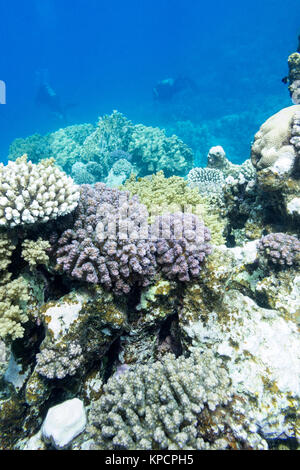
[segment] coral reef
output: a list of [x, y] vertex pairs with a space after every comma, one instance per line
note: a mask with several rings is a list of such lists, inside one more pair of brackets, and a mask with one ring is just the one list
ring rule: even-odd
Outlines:
[[300, 104], [300, 55], [299, 50], [298, 52], [292, 53], [288, 58], [288, 63], [289, 73], [288, 77], [289, 85], [289, 89], [290, 95], [292, 99], [293, 104]]
[[29, 263], [30, 268], [34, 268], [39, 264], [47, 264], [49, 260], [49, 257], [47, 253], [51, 246], [50, 242], [39, 237], [37, 241], [27, 239], [23, 241], [22, 246], [22, 258]]
[[205, 257], [211, 253], [211, 247], [208, 243], [210, 239], [210, 233], [204, 225], [196, 216], [192, 214], [179, 212], [174, 214], [167, 214], [157, 217], [151, 227], [152, 240], [155, 237], [156, 250], [157, 254], [157, 262], [161, 269], [164, 276], [171, 280], [187, 281], [199, 277], [202, 263], [204, 262]]
[[278, 265], [281, 267], [285, 267], [295, 265], [300, 265], [300, 242], [298, 238], [294, 236], [283, 233], [272, 233], [261, 238], [258, 245], [258, 249], [259, 257], [265, 259], [268, 264], [274, 265]]
[[147, 127], [139, 124], [134, 127], [128, 147], [128, 151], [132, 156], [132, 162], [140, 166], [142, 164], [141, 176], [163, 170], [166, 176], [185, 174], [191, 168], [193, 161], [193, 154], [186, 144], [176, 136], [167, 137], [164, 130], [157, 128]]
[[79, 196], [78, 190], [72, 179], [58, 169], [54, 165], [53, 159], [43, 161], [36, 165], [29, 161], [27, 163], [27, 155], [24, 155], [14, 162], [10, 162], [5, 166], [1, 163], [0, 170], [0, 226], [9, 228], [21, 225], [47, 221], [69, 213], [73, 211], [77, 205]]
[[145, 207], [139, 203], [136, 197], [130, 199], [128, 193], [106, 187], [103, 183], [97, 183], [93, 186], [82, 185], [79, 205], [76, 211], [73, 227], [68, 229], [62, 234], [57, 243], [56, 257], [58, 267], [64, 272], [77, 279], [93, 283], [99, 283], [119, 294], [129, 292], [134, 284], [147, 285], [155, 273], [154, 245], [149, 239], [149, 231], [147, 222], [148, 214]]
[[118, 187], [122, 185], [125, 181], [126, 179], [130, 177], [131, 173], [133, 173], [133, 167], [129, 161], [127, 159], [121, 158], [114, 163], [105, 181], [106, 184], [110, 187]]
[[[133, 123], [116, 111], [99, 119], [96, 126], [87, 124], [66, 127], [44, 137], [36, 135], [12, 143], [9, 165], [0, 168], [0, 449], [145, 450], [255, 449], [299, 448], [300, 362], [299, 324], [300, 264], [299, 220], [300, 208], [300, 105], [283, 109], [265, 122], [255, 136], [250, 159], [240, 165], [232, 163], [242, 161], [222, 137], [223, 129], [232, 129], [232, 135], [240, 138], [255, 120], [249, 113], [226, 116], [209, 125], [184, 122], [176, 124], [188, 138], [186, 142], [162, 129]], [[296, 56], [291, 58], [290, 86], [298, 81]], [[210, 147], [207, 161], [192, 169], [194, 152], [201, 160]]]
[[198, 189], [189, 187], [187, 182], [182, 177], [174, 176], [166, 178], [163, 172], [161, 171], [148, 177], [140, 178], [137, 179], [133, 176], [128, 179], [121, 188], [130, 192], [131, 195], [137, 195], [142, 203], [145, 204], [150, 215], [149, 220], [151, 224], [157, 215], [162, 215], [166, 213], [183, 212], [187, 212], [195, 214], [202, 220], [211, 232], [212, 243], [219, 245], [225, 243], [223, 236], [225, 222], [222, 216], [222, 202], [218, 199], [216, 204], [213, 200], [207, 198], [208, 194], [203, 195], [199, 193]]
[[72, 376], [76, 374], [83, 361], [82, 350], [81, 345], [75, 342], [72, 342], [67, 345], [64, 344], [60, 346], [53, 345], [52, 348], [44, 347], [41, 352], [36, 355], [36, 359], [37, 363], [36, 367], [36, 371], [40, 374], [50, 379], [56, 378], [61, 379], [68, 375]]
[[266, 448], [266, 442], [251, 429], [250, 422], [242, 419], [243, 407], [242, 402], [234, 397], [230, 390], [230, 381], [226, 369], [221, 366], [221, 360], [217, 360], [209, 353], [199, 354], [196, 350], [189, 358], [181, 357], [176, 359], [171, 355], [166, 355], [162, 361], [147, 365], [138, 365], [118, 377], [112, 377], [104, 387], [104, 395], [94, 403], [89, 415], [89, 419], [93, 425], [91, 432], [96, 443], [95, 449], [133, 450], [162, 449], [170, 450], [189, 449], [260, 448]]
[[197, 187], [200, 193], [203, 194], [207, 193], [210, 194], [222, 194], [222, 187], [224, 183], [224, 173], [220, 170], [212, 168], [199, 168], [195, 167], [188, 173], [187, 178], [190, 187]]

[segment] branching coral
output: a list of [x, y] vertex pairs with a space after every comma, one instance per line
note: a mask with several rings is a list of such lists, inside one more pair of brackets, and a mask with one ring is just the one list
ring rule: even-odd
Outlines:
[[15, 160], [21, 156], [19, 155], [27, 154], [29, 159], [34, 163], [38, 163], [41, 159], [50, 158], [53, 152], [52, 152], [49, 140], [49, 135], [43, 136], [35, 134], [24, 139], [20, 138], [15, 139], [10, 146], [8, 160]]
[[55, 345], [51, 348], [47, 347], [43, 348], [41, 352], [36, 355], [37, 364], [36, 367], [36, 371], [40, 374], [50, 379], [56, 378], [61, 379], [67, 376], [67, 375], [72, 376], [76, 374], [83, 361], [82, 349], [78, 342], [72, 342], [67, 345]]
[[79, 205], [76, 211], [74, 225], [63, 233], [58, 241], [56, 255], [58, 267], [76, 279], [101, 284], [119, 294], [129, 292], [132, 286], [136, 283], [143, 286], [148, 285], [155, 272], [154, 244], [149, 240], [149, 228], [147, 222], [148, 213], [145, 207], [141, 205], [135, 197], [130, 199], [128, 193], [109, 188], [101, 183], [96, 183], [93, 187], [85, 184], [81, 188], [81, 195]]
[[219, 194], [222, 193], [222, 186], [224, 183], [224, 175], [222, 171], [217, 169], [211, 168], [194, 168], [187, 174], [187, 179], [190, 186], [198, 188], [198, 189], [201, 194], [209, 193], [207, 194], [215, 193]]
[[163, 275], [172, 280], [188, 281], [199, 276], [206, 255], [210, 254], [212, 250], [208, 243], [210, 239], [210, 233], [204, 225], [195, 215], [186, 213], [176, 213], [174, 214], [167, 214], [157, 217], [151, 227], [151, 236], [156, 238], [157, 262], [161, 268]]
[[177, 359], [171, 355], [166, 355], [161, 362], [143, 365], [137, 365], [123, 374], [112, 378], [104, 385], [102, 397], [92, 405], [89, 419], [94, 427], [93, 437], [96, 442], [96, 449], [133, 450], [169, 449], [167, 450], [194, 449], [266, 448], [266, 442], [257, 434], [249, 429], [251, 421], [244, 418], [245, 412], [243, 402], [233, 395], [230, 389], [230, 380], [221, 360], [215, 359], [210, 352], [201, 353], [196, 351], [188, 359], [182, 356]]
[[77, 205], [79, 196], [78, 190], [72, 179], [58, 169], [54, 164], [53, 159], [43, 161], [36, 165], [31, 162], [27, 162], [27, 155], [24, 155], [14, 162], [9, 162], [7, 166], [0, 164], [0, 226], [7, 227], [11, 227], [38, 222], [44, 222], [72, 212]]
[[28, 316], [24, 308], [24, 304], [28, 303], [29, 297], [27, 284], [21, 276], [13, 281], [7, 282], [0, 287], [0, 338], [7, 338], [14, 339], [22, 337], [24, 333], [24, 329], [22, 324], [28, 322]]
[[167, 137], [164, 130], [157, 128], [147, 127], [138, 123], [134, 128], [128, 148], [129, 153], [132, 154], [133, 161], [137, 166], [142, 167], [141, 174], [147, 174], [162, 170], [169, 176], [176, 174], [185, 174], [191, 168], [193, 161], [193, 153], [186, 144], [176, 136]]
[[22, 256], [25, 261], [27, 261], [31, 269], [36, 267], [39, 264], [47, 264], [49, 260], [49, 257], [47, 253], [51, 246], [48, 241], [41, 238], [35, 241], [27, 239], [23, 241], [22, 246]]
[[193, 213], [203, 220], [205, 224], [211, 231], [212, 243], [220, 245], [225, 243], [223, 236], [223, 232], [225, 225], [224, 217], [222, 218], [219, 204], [215, 204], [201, 194], [197, 188], [190, 188], [187, 183], [182, 177], [174, 176], [165, 179], [164, 173], [161, 171], [149, 177], [139, 178], [137, 179], [133, 176], [128, 179], [121, 188], [129, 191], [133, 195], [137, 195], [142, 203], [145, 204], [150, 215], [149, 221], [153, 223], [155, 216], [165, 214], [163, 213], [186, 212]]
[[94, 126], [90, 124], [80, 124], [66, 127], [50, 134], [48, 138], [51, 149], [52, 155], [55, 159], [56, 163], [66, 171], [70, 172], [72, 165], [78, 161], [83, 160], [83, 154], [82, 150], [84, 141], [94, 130]]
[[258, 253], [261, 258], [266, 262], [272, 265], [278, 265], [282, 267], [286, 267], [294, 265], [300, 265], [300, 243], [299, 239], [295, 236], [289, 235], [285, 233], [272, 233], [262, 237], [258, 245]]
[[6, 232], [0, 232], [0, 280], [3, 271], [4, 273], [6, 269], [11, 262], [11, 256], [16, 246], [16, 240], [13, 240], [10, 235]]

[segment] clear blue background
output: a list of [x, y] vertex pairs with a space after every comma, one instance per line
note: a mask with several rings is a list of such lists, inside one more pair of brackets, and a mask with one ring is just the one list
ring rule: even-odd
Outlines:
[[[282, 107], [291, 104], [286, 86], [280, 80], [287, 72], [287, 57], [297, 47], [297, 36], [300, 30], [300, 0], [218, 0], [205, 2], [200, 0], [28, 0], [0, 0], [1, 16], [0, 41], [0, 79], [5, 81], [7, 86], [7, 105], [0, 105], [0, 158], [5, 161], [11, 141], [17, 137], [25, 137], [34, 133], [47, 133], [69, 124], [96, 121], [98, 116], [116, 109], [135, 122], [154, 125], [167, 125], [181, 118], [200, 123], [230, 114], [238, 115], [248, 110], [257, 114], [257, 119], [241, 137], [241, 149], [250, 144], [256, 125]], [[196, 101], [181, 111], [152, 102], [152, 88], [158, 80], [179, 75], [187, 75], [197, 82], [200, 92]], [[35, 105], [37, 86], [36, 73], [42, 69], [47, 69], [50, 83], [65, 104], [77, 104], [70, 110], [67, 124]]]

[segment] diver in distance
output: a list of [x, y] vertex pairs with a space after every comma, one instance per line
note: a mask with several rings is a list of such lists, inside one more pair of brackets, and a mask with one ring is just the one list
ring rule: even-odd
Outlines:
[[63, 105], [60, 98], [55, 91], [50, 85], [47, 79], [47, 71], [43, 70], [38, 72], [37, 71], [38, 83], [38, 88], [36, 96], [36, 104], [39, 106], [49, 110], [56, 117], [61, 120], [67, 120], [66, 111], [71, 108], [75, 106], [75, 104], [71, 104]]
[[199, 90], [195, 82], [191, 79], [187, 77], [179, 77], [175, 79], [174, 78], [170, 78], [159, 81], [153, 89], [153, 96], [155, 100], [162, 102], [166, 102], [172, 100], [173, 97], [182, 91], [189, 90], [196, 92]]

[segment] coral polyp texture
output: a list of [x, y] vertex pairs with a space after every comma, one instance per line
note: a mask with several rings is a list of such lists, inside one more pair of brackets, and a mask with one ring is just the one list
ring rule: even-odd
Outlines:
[[67, 345], [63, 344], [59, 347], [43, 348], [41, 352], [36, 355], [37, 364], [36, 371], [41, 375], [51, 379], [55, 378], [62, 379], [68, 375], [72, 376], [76, 374], [83, 361], [82, 350], [81, 346], [78, 343], [74, 342]]
[[187, 178], [189, 186], [198, 188], [198, 189], [201, 194], [209, 193], [207, 194], [214, 193], [222, 193], [222, 186], [225, 180], [223, 172], [220, 170], [212, 168], [194, 168], [188, 173]]
[[134, 127], [128, 147], [128, 151], [132, 156], [133, 163], [142, 163], [142, 174], [150, 174], [159, 170], [163, 170], [167, 176], [178, 174], [184, 174], [191, 168], [193, 160], [193, 154], [191, 150], [183, 141], [176, 136], [167, 137], [165, 131], [159, 128], [147, 127], [141, 124], [134, 126]]
[[187, 449], [191, 450], [235, 448], [262, 449], [266, 448], [266, 442], [256, 433], [250, 432], [251, 422], [243, 418], [244, 406], [242, 400], [236, 399], [230, 389], [230, 380], [227, 372], [220, 360], [216, 360], [210, 352], [205, 353], [195, 352], [188, 359], [182, 356], [177, 359], [171, 355], [166, 355], [161, 362], [143, 365], [137, 365], [120, 376], [112, 377], [103, 388], [104, 392], [101, 398], [93, 404], [89, 417], [94, 429], [93, 435], [96, 449], [123, 450], [138, 450], [157, 449], [174, 450]]
[[289, 85], [289, 89], [290, 95], [294, 104], [299, 104], [300, 102], [300, 55], [299, 51], [291, 54], [288, 58], [289, 76], [288, 75]]
[[269, 263], [273, 265], [278, 265], [282, 267], [286, 267], [294, 265], [300, 265], [300, 243], [299, 239], [295, 236], [284, 233], [272, 233], [261, 238], [258, 245], [258, 253], [260, 257], [261, 257]]
[[209, 244], [210, 236], [210, 232], [198, 218], [198, 217], [192, 214], [179, 212], [174, 214], [165, 214], [156, 218], [151, 228], [152, 239], [156, 238], [157, 262], [164, 276], [171, 280], [188, 281], [199, 276], [201, 268], [206, 256], [212, 252], [212, 248]]
[[277, 162], [282, 161], [282, 173], [286, 168], [286, 172], [291, 170], [293, 166], [295, 157], [295, 150], [293, 144], [291, 141], [291, 134], [295, 113], [299, 113], [300, 109], [300, 105], [296, 105], [283, 109], [271, 117], [262, 125], [260, 129], [255, 135], [255, 139], [251, 151], [252, 149], [251, 157], [253, 165], [259, 170], [270, 167]]
[[71, 178], [54, 166], [54, 159], [44, 160], [37, 165], [27, 160], [27, 155], [25, 154], [14, 162], [10, 162], [5, 166], [0, 163], [0, 226], [9, 228], [21, 225], [32, 224], [39, 222], [44, 222], [72, 212], [78, 204], [79, 194], [78, 188]]
[[134, 284], [144, 286], [148, 285], [155, 272], [154, 244], [149, 239], [148, 213], [145, 207], [139, 203], [137, 197], [130, 198], [129, 193], [106, 187], [104, 183], [97, 183], [93, 186], [82, 185], [79, 204], [75, 214], [73, 227], [65, 231], [58, 240], [56, 255], [58, 267], [75, 279], [100, 284], [118, 294], [128, 293]]

